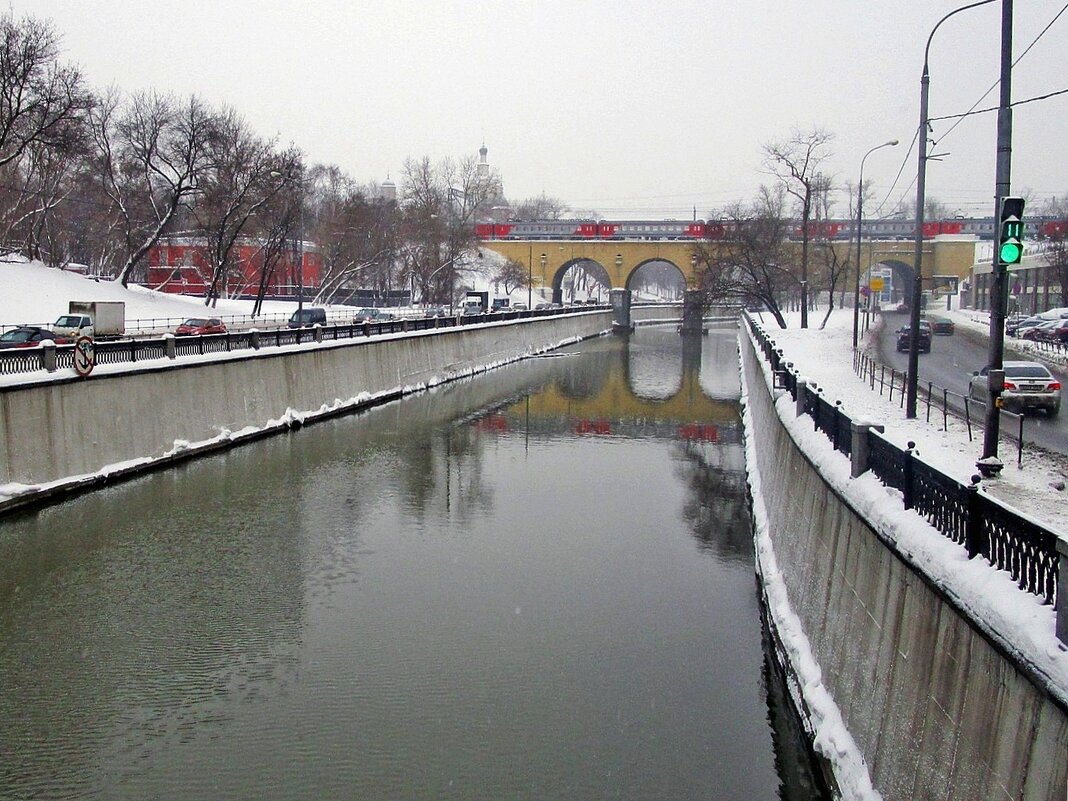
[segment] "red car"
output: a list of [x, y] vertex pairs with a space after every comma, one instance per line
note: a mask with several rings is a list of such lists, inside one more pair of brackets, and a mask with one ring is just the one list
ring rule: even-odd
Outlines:
[[225, 325], [219, 318], [191, 318], [186, 320], [180, 325], [175, 330], [176, 335], [194, 335], [217, 334], [226, 333], [227, 330]]

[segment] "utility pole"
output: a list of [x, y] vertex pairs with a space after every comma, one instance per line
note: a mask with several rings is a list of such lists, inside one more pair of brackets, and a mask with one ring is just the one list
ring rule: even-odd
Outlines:
[[[1004, 325], [1007, 308], [1007, 270], [1000, 257], [999, 248], [995, 247], [990, 298], [990, 317], [988, 363], [988, 379], [990, 383], [985, 418], [983, 453], [979, 466], [981, 472], [995, 474], [1000, 470], [1001, 464], [997, 458], [1000, 430], [1000, 408], [998, 404], [1003, 376]], [[1012, 124], [1011, 87], [1013, 0], [1002, 0], [1000, 84], [1000, 97], [997, 120], [997, 139], [994, 220], [1000, 219], [1003, 199], [1010, 193]]]

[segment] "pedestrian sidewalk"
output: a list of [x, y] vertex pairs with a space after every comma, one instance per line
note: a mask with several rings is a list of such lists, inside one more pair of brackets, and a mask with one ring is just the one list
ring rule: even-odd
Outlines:
[[[969, 442], [967, 427], [963, 421], [950, 417], [944, 431], [941, 414], [932, 413], [930, 423], [926, 419], [926, 406], [921, 404], [918, 419], [906, 419], [904, 409], [875, 391], [853, 371], [852, 336], [852, 309], [839, 309], [832, 312], [824, 330], [819, 328], [826, 311], [809, 312], [809, 329], [799, 329], [799, 312], [788, 316], [789, 329], [779, 329], [770, 315], [753, 315], [769, 336], [783, 352], [785, 361], [793, 363], [800, 374], [819, 387], [829, 402], [839, 401], [850, 416], [885, 425], [885, 436], [901, 448], [914, 441], [919, 458], [966, 485], [977, 472], [976, 463], [982, 453], [982, 434], [973, 427], [973, 441]], [[1006, 465], [999, 476], [981, 481], [982, 490], [1068, 540], [1068, 457], [1025, 449], [1021, 466], [1016, 466], [1016, 444], [1004, 438], [999, 451]], [[870, 333], [860, 346], [867, 348], [874, 334]], [[959, 312], [953, 315], [957, 321], [965, 316]]]

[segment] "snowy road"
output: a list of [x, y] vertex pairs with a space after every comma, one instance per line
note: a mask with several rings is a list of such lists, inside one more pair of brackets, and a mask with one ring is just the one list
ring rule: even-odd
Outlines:
[[[967, 394], [971, 373], [986, 365], [988, 338], [963, 326], [958, 326], [954, 336], [934, 336], [931, 352], [919, 356], [919, 380], [924, 386], [928, 381], [962, 396]], [[1025, 419], [1024, 440], [1060, 454], [1068, 454], [1068, 416], [1051, 418], [1042, 413], [1031, 413]], [[909, 322], [907, 315], [886, 315], [884, 325], [878, 340], [879, 356], [882, 361], [900, 371], [908, 370], [908, 354], [896, 352], [896, 330]], [[950, 406], [963, 407], [959, 397], [956, 403], [951, 399]], [[1014, 356], [1010, 351], [1005, 358], [1026, 358]]]

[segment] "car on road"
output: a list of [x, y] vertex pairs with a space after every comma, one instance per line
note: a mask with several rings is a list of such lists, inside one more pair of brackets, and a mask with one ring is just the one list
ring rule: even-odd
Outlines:
[[[1020, 413], [1032, 409], [1044, 409], [1050, 417], [1059, 414], [1061, 399], [1061, 383], [1042, 363], [1022, 361], [1004, 361], [1003, 366], [1005, 375], [1004, 386], [1001, 398], [1003, 408]], [[988, 396], [988, 376], [989, 368], [985, 367], [981, 370], [973, 373], [969, 385], [969, 397], [986, 403]]]
[[1058, 325], [1059, 320], [1044, 320], [1032, 326], [1018, 328], [1017, 337], [1027, 340], [1041, 340], [1046, 338], [1046, 332]]
[[188, 318], [176, 328], [175, 334], [180, 336], [189, 335], [201, 335], [226, 333], [227, 328], [220, 318]]
[[425, 317], [429, 318], [444, 317], [448, 316], [446, 309], [442, 307], [432, 307], [426, 309], [424, 313]]
[[1044, 326], [1036, 331], [1036, 339], [1049, 342], [1068, 343], [1068, 319], [1061, 319], [1056, 321], [1052, 326]]
[[55, 341], [57, 337], [53, 331], [37, 326], [21, 326], [0, 335], [0, 349], [33, 347], [39, 345], [45, 340]]
[[353, 324], [360, 324], [368, 322], [383, 322], [393, 320], [394, 318], [393, 314], [374, 307], [366, 307], [358, 310], [353, 318]]
[[928, 317], [933, 335], [953, 335], [955, 331], [955, 324], [951, 319], [943, 317], [932, 317]]
[[[932, 328], [929, 322], [925, 320], [920, 320], [919, 324], [918, 339], [918, 352], [931, 352], [932, 334]], [[897, 330], [897, 351], [902, 352], [908, 351], [910, 346], [911, 330], [911, 326], [903, 326]]]
[[287, 326], [292, 329], [312, 326], [317, 324], [322, 325], [327, 325], [326, 311], [322, 308], [314, 307], [306, 307], [294, 312], [288, 320]]

